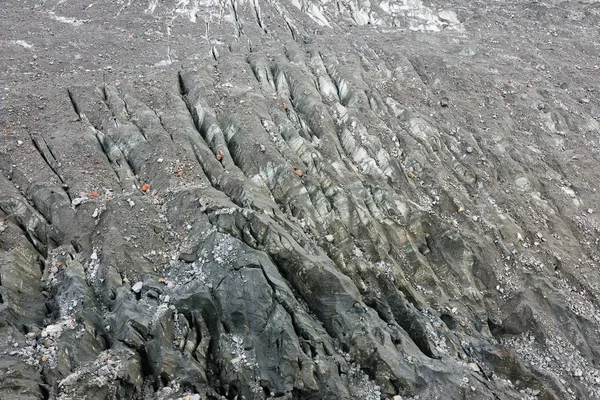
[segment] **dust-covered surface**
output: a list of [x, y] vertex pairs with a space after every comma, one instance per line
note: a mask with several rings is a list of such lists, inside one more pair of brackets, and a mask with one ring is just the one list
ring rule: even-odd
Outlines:
[[433, 3], [409, 0], [375, 1], [156, 1], [7, 0], [0, 5], [0, 336], [0, 399], [23, 399], [589, 399], [600, 398], [600, 246], [600, 158], [600, 2], [442, 1]]

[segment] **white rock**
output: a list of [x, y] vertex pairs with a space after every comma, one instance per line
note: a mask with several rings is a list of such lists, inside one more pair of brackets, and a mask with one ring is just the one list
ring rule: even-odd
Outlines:
[[474, 363], [470, 363], [467, 365], [471, 368], [470, 369], [476, 372], [481, 372], [480, 368], [479, 368], [478, 364]]
[[49, 336], [57, 336], [61, 334], [63, 329], [61, 325], [55, 324], [53, 325], [48, 325], [45, 330]]
[[163, 159], [162, 158], [158, 158], [157, 161], [158, 163], [162, 163], [163, 161]]
[[134, 293], [139, 293], [141, 290], [143, 286], [143, 283], [140, 281], [136, 283], [132, 286], [132, 291], [136, 292]]
[[515, 184], [519, 190], [527, 190], [531, 188], [531, 186], [529, 180], [525, 177], [520, 177], [515, 180]]
[[129, 198], [128, 197], [127, 201], [130, 206], [130, 207], [134, 207], [135, 206], [135, 202], [133, 201]]
[[326, 235], [325, 237], [328, 242], [333, 243], [334, 239], [334, 236], [332, 235]]
[[72, 204], [73, 206], [77, 206], [81, 204], [83, 201], [87, 200], [87, 197], [79, 197], [72, 200]]

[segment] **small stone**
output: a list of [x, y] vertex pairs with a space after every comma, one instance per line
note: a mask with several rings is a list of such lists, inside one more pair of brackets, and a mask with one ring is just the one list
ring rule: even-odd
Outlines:
[[93, 252], [90, 256], [91, 260], [97, 260], [98, 258], [98, 256], [96, 251], [95, 248]]
[[135, 206], [135, 202], [133, 201], [129, 198], [128, 197], [127, 201], [129, 205], [129, 206], [133, 208]]
[[165, 295], [163, 301], [165, 303], [169, 303], [170, 299], [170, 296], [169, 295]]
[[19, 348], [19, 343], [18, 342], [14, 342], [13, 345], [13, 347], [17, 348], [18, 346]]
[[329, 234], [330, 235], [326, 235], [325, 237], [328, 242], [333, 243], [334, 239], [334, 236]]
[[587, 98], [582, 98], [578, 101], [583, 104], [587, 104], [591, 101]]
[[576, 369], [573, 373], [573, 376], [576, 377], [582, 377], [583, 373], [584, 372], [580, 369]]
[[143, 282], [140, 281], [136, 283], [132, 286], [132, 291], [136, 293], [139, 293], [141, 290], [143, 286]]
[[163, 158], [158, 158], [157, 161], [158, 163], [162, 163], [163, 162]]
[[17, 141], [17, 146], [20, 146], [24, 143], [20, 140]]
[[41, 333], [41, 337], [44, 338], [46, 338], [48, 336], [48, 332], [45, 330], [44, 329]]
[[474, 222], [477, 222], [479, 218], [477, 217], [479, 216], [473, 216], [472, 219]]
[[587, 208], [587, 213], [590, 214], [594, 213], [593, 212], [593, 209], [589, 208], [588, 210]]
[[53, 324], [55, 325], [48, 325], [45, 330], [49, 336], [57, 336], [61, 334], [62, 332], [62, 326], [57, 324]]
[[84, 200], [88, 200], [87, 199], [86, 197], [79, 197], [72, 200], [72, 204], [73, 206], [77, 206], [81, 204]]
[[515, 180], [515, 185], [521, 190], [526, 190], [530, 189], [531, 186], [529, 180], [525, 177], [520, 177]]
[[467, 365], [471, 368], [470, 369], [476, 372], [481, 372], [480, 368], [479, 368], [478, 364], [474, 363], [470, 363]]
[[469, 146], [466, 148], [466, 152], [470, 154], [473, 153], [473, 147]]

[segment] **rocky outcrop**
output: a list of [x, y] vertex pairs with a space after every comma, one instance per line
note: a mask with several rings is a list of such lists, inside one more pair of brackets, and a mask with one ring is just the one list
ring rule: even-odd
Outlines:
[[[591, 2], [567, 10], [546, 4], [441, 2], [438, 6], [420, 2], [245, 2], [150, 2], [146, 4], [98, 5], [75, 2], [11, 5], [6, 9], [12, 29], [1, 38], [8, 53], [0, 151], [0, 398], [113, 399], [377, 399], [381, 398], [540, 399], [596, 398], [600, 396], [598, 320], [598, 178], [595, 173], [600, 131], [596, 55], [598, 13]], [[49, 36], [22, 37], [33, 22], [43, 23]]]

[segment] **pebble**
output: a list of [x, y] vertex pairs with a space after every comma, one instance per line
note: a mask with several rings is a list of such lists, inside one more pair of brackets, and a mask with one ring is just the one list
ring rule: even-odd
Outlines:
[[328, 242], [333, 243], [334, 239], [334, 236], [332, 235], [326, 235], [325, 237]]
[[60, 335], [61, 332], [62, 334], [62, 326], [57, 324], [55, 325], [49, 325], [45, 328], [45, 332], [49, 335], [52, 336], [56, 336]]
[[158, 163], [162, 163], [163, 162], [163, 158], [158, 158], [157, 161]]
[[470, 363], [467, 365], [471, 368], [470, 369], [476, 372], [481, 372], [480, 368], [479, 368], [478, 364], [474, 363]]
[[473, 153], [473, 147], [469, 146], [466, 148], [466, 152], [470, 154]]
[[593, 209], [590, 208], [587, 210], [588, 214], [592, 214], [593, 213]]
[[88, 198], [80, 197], [79, 197], [72, 200], [72, 204], [73, 206], [77, 206], [81, 204], [83, 201], [87, 199]]
[[129, 198], [128, 197], [127, 201], [130, 206], [130, 207], [134, 207], [135, 206], [135, 202], [133, 201]]
[[132, 291], [136, 293], [139, 293], [141, 290], [143, 286], [143, 283], [140, 281], [136, 283], [132, 286]]

